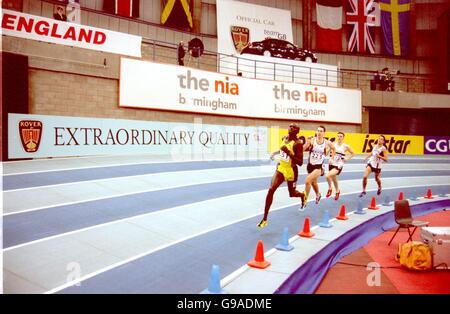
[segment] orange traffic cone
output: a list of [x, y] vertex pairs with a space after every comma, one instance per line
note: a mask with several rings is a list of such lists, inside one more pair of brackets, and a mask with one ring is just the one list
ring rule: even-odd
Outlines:
[[304, 221], [304, 224], [303, 231], [297, 233], [297, 235], [301, 236], [302, 237], [313, 237], [315, 235], [314, 233], [310, 231], [310, 222], [309, 217], [306, 217]]
[[432, 199], [433, 198], [432, 194], [432, 190], [430, 188], [429, 190], [428, 188], [427, 193], [425, 198], [430, 199]]
[[398, 200], [403, 200], [403, 196], [404, 196], [402, 191], [401, 193], [400, 191], [399, 195]]
[[336, 219], [341, 220], [345, 220], [349, 219], [346, 215], [346, 207], [344, 203], [341, 207], [340, 212], [338, 216], [336, 216]]
[[377, 207], [376, 203], [376, 199], [377, 198], [373, 197], [372, 198], [371, 204], [368, 207], [368, 209], [374, 210], [378, 210], [380, 208], [378, 207]]
[[249, 265], [249, 266], [262, 269], [267, 268], [271, 263], [268, 261], [264, 259], [264, 253], [263, 244], [262, 240], [259, 240], [257, 246], [255, 257], [255, 258], [246, 264]]

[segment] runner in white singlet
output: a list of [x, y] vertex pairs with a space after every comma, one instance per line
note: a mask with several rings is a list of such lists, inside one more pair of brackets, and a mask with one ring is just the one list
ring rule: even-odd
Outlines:
[[[341, 172], [343, 168], [345, 162], [349, 160], [354, 156], [354, 152], [351, 147], [343, 142], [344, 137], [344, 133], [338, 131], [337, 138], [337, 142], [332, 144], [335, 149], [334, 155], [330, 157], [329, 164], [329, 170], [326, 176], [327, 181], [329, 187], [326, 196], [327, 198], [331, 196], [332, 192], [332, 182], [335, 188], [336, 194], [334, 200], [338, 200], [340, 193], [339, 185], [337, 177]], [[347, 151], [351, 155], [346, 156]]]
[[321, 198], [321, 196], [318, 185], [317, 181], [318, 177], [324, 175], [323, 164], [325, 157], [330, 151], [334, 154], [334, 148], [331, 142], [324, 138], [324, 135], [326, 130], [324, 126], [319, 126], [317, 130], [316, 137], [311, 138], [307, 139], [307, 141], [304, 147], [304, 151], [309, 151], [309, 156], [307, 168], [308, 175], [305, 181], [305, 199], [302, 208], [306, 206], [309, 193], [312, 186], [316, 194], [316, 204], [318, 204]]
[[359, 197], [363, 197], [366, 193], [367, 179], [371, 172], [374, 172], [376, 181], [378, 185], [377, 195], [380, 195], [382, 190], [381, 183], [381, 179], [380, 179], [382, 163], [384, 162], [388, 162], [388, 151], [384, 145], [385, 139], [384, 135], [379, 135], [377, 142], [374, 146], [371, 153], [368, 154], [364, 160], [369, 159], [366, 168], [364, 175], [362, 184], [363, 190], [359, 196]]

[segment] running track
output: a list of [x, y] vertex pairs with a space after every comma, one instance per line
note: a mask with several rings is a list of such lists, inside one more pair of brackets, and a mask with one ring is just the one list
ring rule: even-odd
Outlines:
[[[253, 257], [257, 240], [263, 239], [266, 252], [278, 244], [282, 228], [287, 226], [291, 237], [299, 230], [305, 216], [310, 216], [312, 225], [318, 224], [325, 208], [334, 216], [343, 202], [350, 211], [356, 209], [364, 165], [361, 159], [355, 158], [346, 166], [340, 178], [342, 195], [340, 200], [323, 199], [318, 206], [310, 202], [305, 211], [298, 211], [298, 199], [289, 199], [285, 184], [276, 192], [269, 219], [269, 226], [261, 231], [255, 227], [261, 218], [266, 191], [275, 168], [274, 163], [265, 160], [168, 162], [156, 161], [133, 164], [134, 156], [127, 161], [121, 160], [121, 166], [109, 161], [91, 165], [82, 165], [77, 158], [55, 161], [56, 168], [52, 169], [50, 160], [44, 168], [36, 161], [4, 163], [4, 208], [3, 221], [4, 263], [4, 293], [198, 293], [206, 288], [212, 263], [220, 265], [222, 278], [233, 273]], [[386, 198], [395, 199], [401, 190], [407, 197], [424, 194], [427, 187], [432, 187], [435, 194], [450, 192], [450, 158], [395, 158], [391, 159], [382, 172], [383, 192], [377, 202], [382, 203]], [[375, 184], [371, 176], [368, 188], [371, 192], [363, 199], [365, 207], [374, 194]], [[305, 166], [300, 171], [299, 190], [303, 189]], [[75, 277], [82, 279], [80, 286], [72, 286]], [[327, 191], [322, 177], [320, 181], [322, 194]], [[248, 287], [248, 293], [259, 291], [256, 283], [254, 288]]]

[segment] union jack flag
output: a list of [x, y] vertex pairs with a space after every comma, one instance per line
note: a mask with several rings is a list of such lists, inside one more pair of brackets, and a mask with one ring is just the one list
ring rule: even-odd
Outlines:
[[351, 25], [351, 30], [347, 50], [350, 52], [366, 52], [375, 53], [375, 46], [373, 37], [373, 26], [379, 25], [379, 8], [378, 3], [374, 0], [348, 0], [348, 8], [346, 14], [346, 23]]

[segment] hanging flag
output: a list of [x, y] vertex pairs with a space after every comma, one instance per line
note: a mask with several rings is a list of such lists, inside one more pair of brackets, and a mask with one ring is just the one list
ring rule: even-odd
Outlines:
[[316, 0], [317, 27], [316, 46], [317, 50], [324, 50], [336, 52], [342, 51], [342, 0]]
[[67, 21], [73, 23], [81, 24], [81, 10], [79, 2], [79, 0], [69, 0], [69, 1], [66, 7], [66, 11]]
[[21, 12], [23, 11], [23, 0], [4, 0], [1, 2], [1, 6], [4, 10], [5, 9], [13, 10]]
[[388, 54], [398, 56], [404, 56], [408, 54], [409, 21], [410, 7], [410, 0], [380, 0], [381, 18], [381, 24], [384, 42], [384, 49]]
[[348, 3], [346, 17], [347, 24], [351, 26], [347, 49], [349, 52], [358, 52], [362, 53], [366, 52], [375, 53], [374, 34], [374, 26], [376, 26], [377, 20], [376, 12], [380, 12], [375, 8], [379, 5], [373, 0], [348, 0]]
[[193, 29], [193, 21], [191, 11], [191, 6], [189, 0], [167, 0], [164, 4], [162, 13], [161, 14], [161, 24], [173, 27], [180, 29], [184, 29], [186, 28]]
[[135, 18], [139, 17], [139, 12], [140, 8], [139, 5], [140, 1], [138, 0], [104, 0], [103, 3], [103, 10], [111, 14], [119, 15], [121, 16]]

